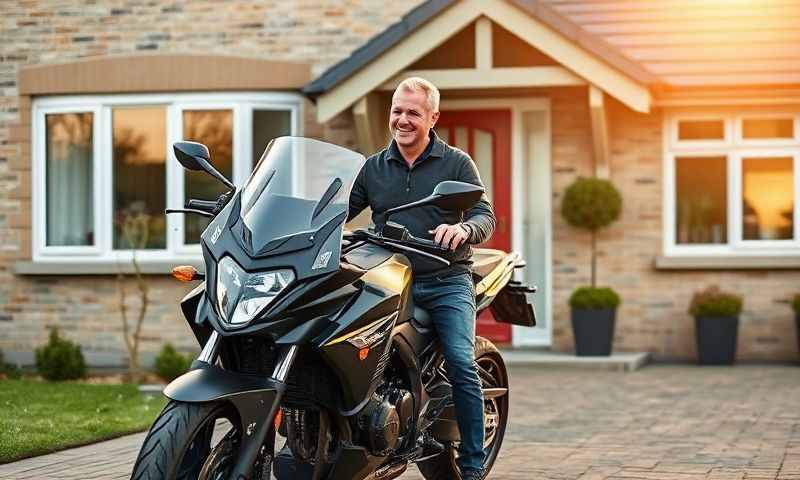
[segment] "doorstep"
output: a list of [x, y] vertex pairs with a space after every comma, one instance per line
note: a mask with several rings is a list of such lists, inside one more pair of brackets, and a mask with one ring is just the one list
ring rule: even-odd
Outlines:
[[519, 365], [570, 367], [628, 372], [637, 370], [647, 364], [650, 360], [650, 352], [616, 352], [609, 356], [577, 356], [571, 353], [556, 352], [542, 349], [500, 349], [506, 364], [514, 366]]

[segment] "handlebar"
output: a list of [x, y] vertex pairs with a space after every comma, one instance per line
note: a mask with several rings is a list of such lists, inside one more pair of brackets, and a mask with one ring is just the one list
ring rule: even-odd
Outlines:
[[214, 201], [210, 201], [193, 199], [189, 199], [186, 203], [185, 208], [190, 209], [206, 211], [210, 213], [213, 213], [217, 206], [218, 202]]
[[412, 252], [439, 262], [449, 266], [451, 262], [437, 254], [424, 251], [413, 247], [420, 247], [441, 252], [450, 251], [433, 241], [412, 236], [411, 234], [404, 235], [402, 239], [390, 238], [364, 229], [360, 229], [351, 233], [353, 237], [364, 239], [380, 245], [393, 247], [399, 249]]

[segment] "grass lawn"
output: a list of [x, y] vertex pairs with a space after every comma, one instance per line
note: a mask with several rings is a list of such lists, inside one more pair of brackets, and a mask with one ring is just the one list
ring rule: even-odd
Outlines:
[[2, 380], [0, 384], [0, 463], [118, 436], [147, 429], [166, 402], [162, 397], [140, 395], [135, 385], [95, 385], [75, 383], [47, 383], [24, 380]]

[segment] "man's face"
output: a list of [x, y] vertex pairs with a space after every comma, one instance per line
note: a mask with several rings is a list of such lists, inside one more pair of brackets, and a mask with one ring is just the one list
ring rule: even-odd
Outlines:
[[389, 127], [391, 135], [399, 146], [409, 148], [426, 143], [430, 131], [434, 126], [439, 117], [439, 112], [432, 112], [424, 91], [408, 91], [404, 89], [398, 89], [393, 96], [389, 119]]

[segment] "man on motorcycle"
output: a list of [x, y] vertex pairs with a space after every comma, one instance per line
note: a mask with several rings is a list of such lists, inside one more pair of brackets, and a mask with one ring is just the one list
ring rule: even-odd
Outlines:
[[[458, 462], [464, 480], [480, 480], [483, 474], [484, 449], [483, 399], [474, 354], [476, 308], [474, 287], [470, 270], [472, 251], [470, 245], [485, 242], [491, 235], [496, 224], [491, 205], [484, 193], [479, 202], [467, 212], [453, 212], [430, 206], [398, 212], [390, 220], [406, 226], [412, 235], [433, 239], [442, 246], [451, 249], [444, 255], [452, 264], [443, 268], [425, 257], [409, 254], [414, 276], [412, 291], [415, 304], [428, 311], [441, 342], [449, 378], [452, 384], [457, 419], [461, 440]], [[393, 139], [387, 147], [369, 158], [355, 181], [351, 194], [348, 221], [368, 207], [378, 212], [427, 197], [439, 181], [456, 180], [482, 186], [475, 164], [465, 152], [450, 146], [438, 137], [432, 129], [439, 117], [439, 91], [432, 83], [420, 78], [410, 78], [403, 81], [394, 92], [389, 118], [389, 129]]]

